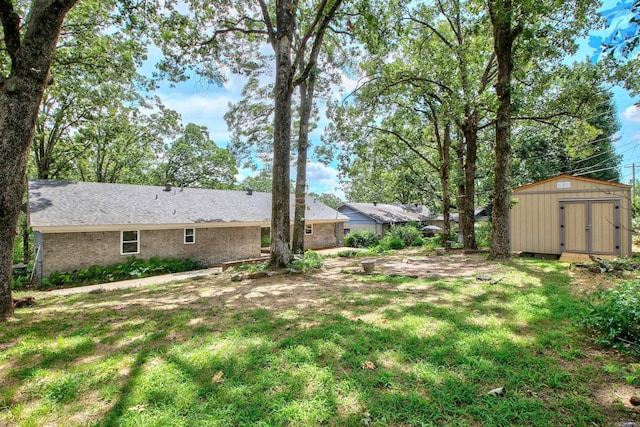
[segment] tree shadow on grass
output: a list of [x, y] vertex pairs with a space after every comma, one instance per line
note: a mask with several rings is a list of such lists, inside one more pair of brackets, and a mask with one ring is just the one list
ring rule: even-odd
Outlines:
[[[585, 379], [578, 365], [570, 375], [555, 362], [560, 357], [556, 348], [543, 343], [550, 342], [548, 325], [567, 320], [564, 278], [553, 276], [553, 283], [537, 287], [485, 286], [469, 296], [459, 287], [450, 294], [436, 288], [440, 302], [433, 302], [435, 282], [405, 293], [394, 284], [352, 286], [339, 295], [325, 296], [320, 290], [332, 284], [327, 280], [314, 283], [318, 290], [307, 289], [305, 299], [321, 299], [302, 308], [292, 304], [295, 288], [280, 286], [280, 304], [271, 301], [260, 309], [260, 297], [247, 306], [230, 307], [222, 300], [196, 298], [171, 300], [178, 290], [159, 291], [73, 298], [74, 310], [22, 324], [21, 331], [39, 330], [43, 341], [52, 341], [93, 332], [94, 346], [71, 351], [66, 359], [53, 358], [48, 365], [63, 369], [80, 364], [88, 357], [134, 356], [126, 375], [112, 379], [118, 388], [110, 407], [95, 423], [106, 426], [133, 424], [241, 425], [245, 424], [292, 425], [434, 425], [451, 424], [514, 425], [545, 425], [601, 423], [600, 409], [576, 393]], [[14, 363], [35, 369], [46, 369], [41, 360], [26, 358]], [[508, 391], [504, 399], [485, 395], [489, 389], [505, 385]], [[549, 277], [532, 267], [515, 265], [539, 280]], [[265, 281], [246, 286], [246, 292], [277, 285]], [[519, 300], [533, 301], [524, 321]], [[522, 334], [514, 331], [515, 322], [521, 323]], [[282, 315], [287, 305], [294, 314]], [[56, 304], [41, 306], [45, 311]], [[111, 304], [122, 304], [116, 311]]]

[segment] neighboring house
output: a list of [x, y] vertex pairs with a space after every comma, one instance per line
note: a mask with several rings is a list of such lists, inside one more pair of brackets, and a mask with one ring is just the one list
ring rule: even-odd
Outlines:
[[404, 225], [409, 222], [418, 222], [424, 225], [429, 218], [430, 213], [427, 207], [420, 205], [402, 205], [384, 204], [373, 202], [375, 203], [345, 203], [337, 208], [339, 212], [347, 216], [349, 219], [344, 225], [344, 230], [345, 234], [355, 231], [362, 230], [368, 230], [377, 234], [382, 237], [387, 233], [391, 225], [398, 224]]
[[632, 255], [632, 244], [630, 186], [626, 185], [577, 176], [562, 175], [514, 189], [511, 196], [512, 206], [510, 214], [510, 234], [511, 250], [530, 253], [559, 255], [565, 252], [570, 253], [613, 255], [625, 257]]
[[[31, 180], [29, 184], [29, 221], [35, 235], [36, 269], [39, 278], [43, 278], [56, 271], [70, 271], [96, 265], [107, 265], [125, 261], [129, 255], [145, 259], [156, 257], [192, 258], [210, 266], [229, 261], [261, 257], [261, 228], [271, 226], [271, 194], [248, 191], [233, 191], [167, 187], [42, 180]], [[309, 249], [341, 246], [343, 242], [343, 223], [349, 218], [308, 196], [305, 220], [305, 248]], [[291, 201], [291, 218], [293, 218], [294, 198], [292, 194]]]
[[[489, 220], [490, 213], [490, 209], [487, 207], [474, 207], [474, 218], [476, 223], [481, 222], [485, 222]], [[444, 226], [444, 218], [443, 213], [435, 216], [427, 221], [428, 225], [433, 225], [437, 226], [441, 228]], [[449, 217], [453, 227], [457, 227], [459, 220], [459, 213], [451, 213]]]

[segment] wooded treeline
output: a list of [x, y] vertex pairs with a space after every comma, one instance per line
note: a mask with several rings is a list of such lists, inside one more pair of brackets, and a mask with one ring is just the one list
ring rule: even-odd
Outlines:
[[[56, 0], [17, 1], [0, 0], [0, 16], [3, 26], [0, 59], [0, 184], [4, 187], [0, 200], [0, 318], [10, 314], [10, 277], [14, 235], [27, 177], [150, 184], [165, 183], [212, 188], [235, 188], [239, 185], [273, 192], [271, 265], [275, 268], [288, 264], [292, 250], [302, 250], [307, 153], [312, 144], [308, 137], [326, 104], [330, 121], [321, 142], [316, 141], [314, 155], [326, 162], [338, 160], [348, 200], [429, 204], [447, 217], [451, 209], [459, 210], [465, 247], [474, 249], [473, 206], [491, 204], [493, 213], [493, 258], [508, 256], [508, 188], [565, 172], [616, 181], [619, 161], [613, 146], [618, 125], [609, 83], [621, 75], [612, 62], [566, 61], [577, 49], [576, 41], [600, 24], [596, 1], [536, 2], [525, 0], [437, 0], [433, 3], [353, 0], [231, 0], [136, 2]], [[183, 81], [191, 78], [220, 86], [232, 72], [248, 77], [243, 100], [231, 106], [226, 118], [232, 139], [228, 147], [218, 147], [201, 124], [186, 124], [154, 94], [160, 80]], [[163, 54], [151, 76], [140, 72], [153, 46]], [[358, 88], [346, 97], [334, 99], [341, 78], [358, 80]], [[236, 181], [237, 167], [250, 165], [263, 171], [240, 184]], [[297, 195], [293, 239], [290, 235], [289, 193]], [[297, 163], [296, 178], [291, 182], [289, 167]]]

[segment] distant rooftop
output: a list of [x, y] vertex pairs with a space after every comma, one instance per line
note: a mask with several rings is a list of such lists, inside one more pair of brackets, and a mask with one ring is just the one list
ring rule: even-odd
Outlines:
[[390, 223], [415, 221], [420, 222], [428, 220], [430, 215], [429, 209], [422, 205], [401, 205], [374, 203], [346, 203], [338, 208], [341, 212], [343, 207], [349, 207], [373, 219], [379, 223]]

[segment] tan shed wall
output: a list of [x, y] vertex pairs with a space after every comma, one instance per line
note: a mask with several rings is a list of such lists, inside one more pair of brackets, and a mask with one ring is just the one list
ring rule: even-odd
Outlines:
[[[517, 251], [548, 254], [562, 254], [562, 249], [560, 245], [560, 201], [567, 199], [582, 199], [619, 198], [621, 211], [620, 216], [621, 229], [620, 233], [621, 256], [631, 256], [631, 234], [630, 193], [629, 188], [563, 177], [556, 180], [543, 182], [539, 185], [528, 186], [522, 190], [513, 192], [511, 199], [518, 202], [512, 208], [510, 214], [510, 234], [512, 251]], [[571, 188], [557, 188], [558, 182], [570, 182]]]
[[97, 265], [104, 266], [126, 261], [127, 257], [132, 256], [143, 259], [155, 257], [166, 258], [190, 258], [201, 262], [206, 265], [214, 265], [222, 262], [250, 258], [260, 257], [260, 227], [237, 227], [233, 228], [196, 228], [196, 240], [194, 244], [184, 244], [184, 229], [160, 230], [139, 230], [140, 253], [135, 255], [121, 255], [120, 232], [42, 233], [42, 272], [43, 278], [56, 271], [65, 272]]

